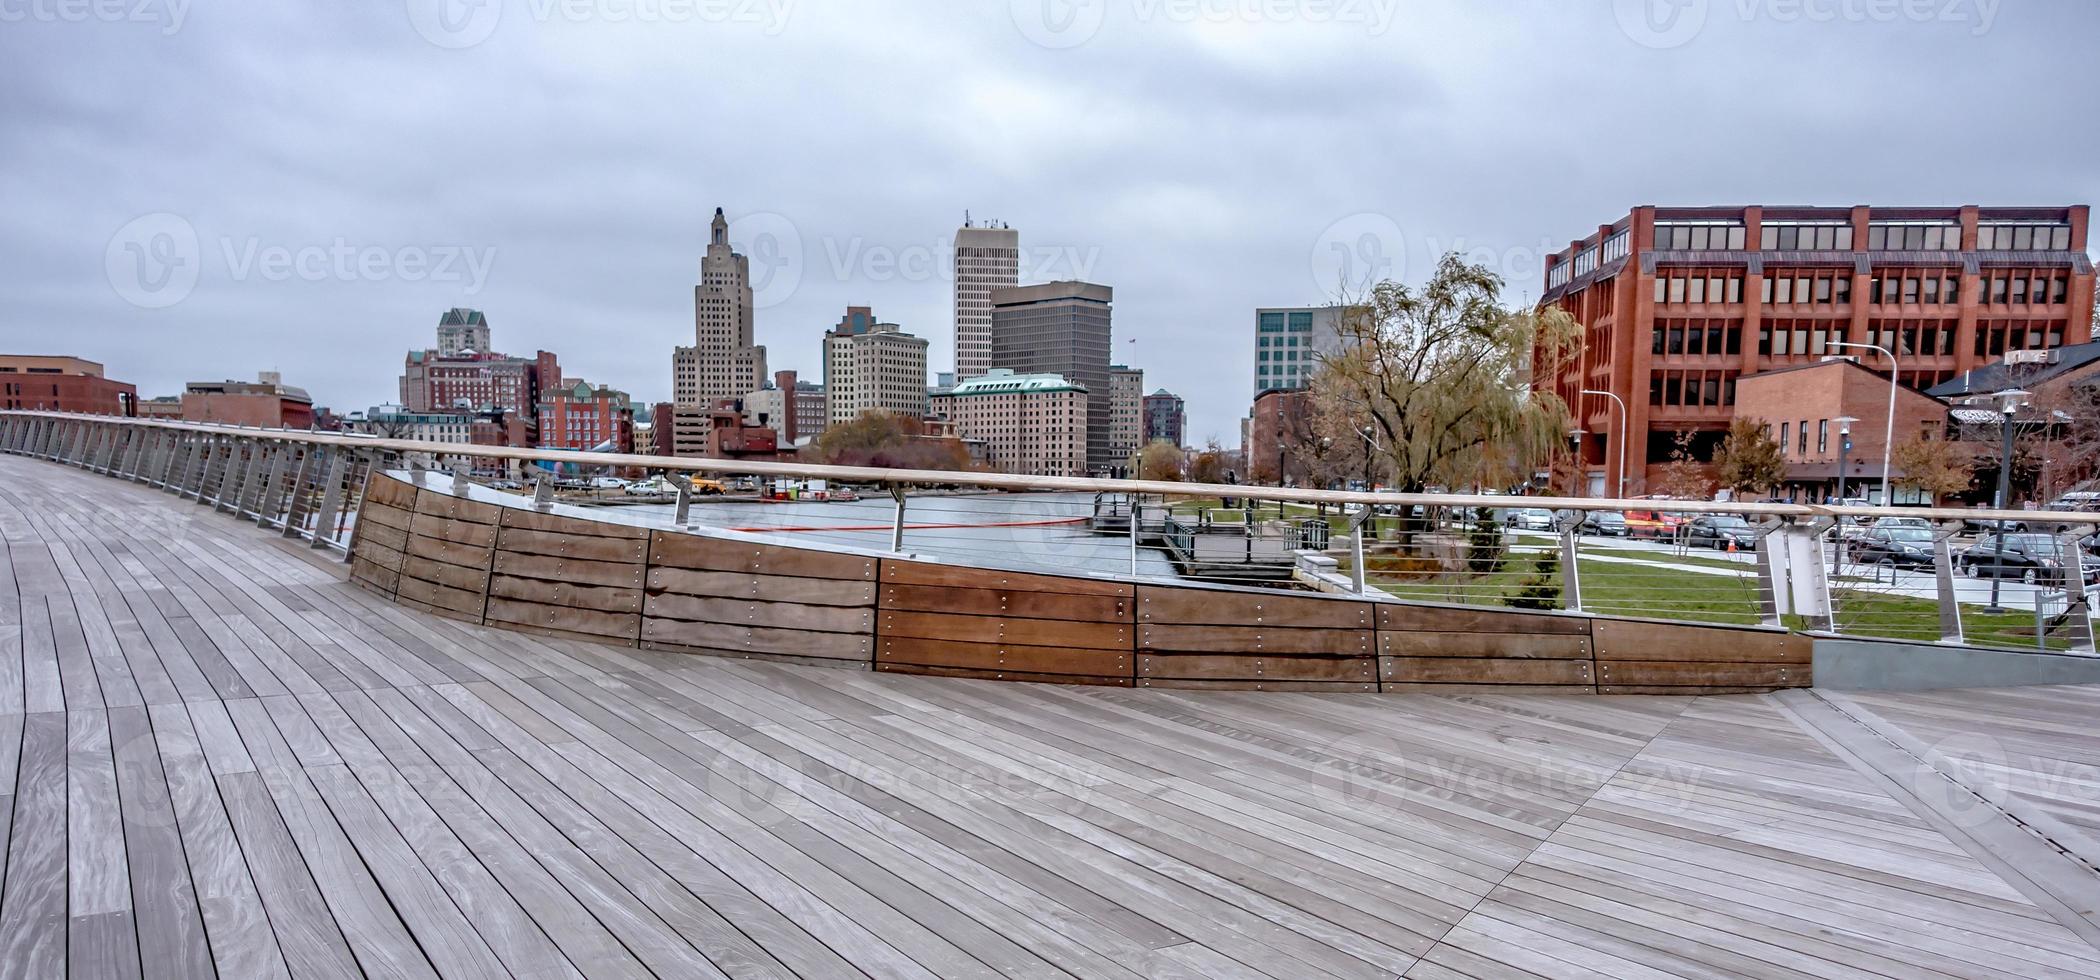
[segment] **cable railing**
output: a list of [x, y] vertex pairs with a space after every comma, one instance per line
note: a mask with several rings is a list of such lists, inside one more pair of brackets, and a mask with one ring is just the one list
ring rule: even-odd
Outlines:
[[[462, 495], [508, 486], [544, 507], [584, 507], [593, 519], [671, 530], [751, 536], [805, 545], [997, 568], [1320, 591], [1363, 598], [1824, 631], [1850, 636], [2083, 653], [2094, 650], [2090, 610], [2100, 581], [2100, 513], [1853, 507], [1720, 501], [1413, 494], [897, 469], [560, 451], [44, 412], [0, 411], [0, 450], [61, 462], [154, 487], [335, 552], [347, 555], [364, 488], [373, 472], [393, 470]], [[557, 487], [559, 469], [663, 476], [672, 492], [639, 496]], [[695, 478], [828, 484], [827, 499], [771, 499], [778, 494], [702, 494]]]

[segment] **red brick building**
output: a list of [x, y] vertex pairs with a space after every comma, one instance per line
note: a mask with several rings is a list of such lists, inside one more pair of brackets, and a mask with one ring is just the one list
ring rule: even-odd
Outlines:
[[[710, 408], [706, 455], [712, 458], [774, 461], [780, 459], [783, 453], [778, 431], [768, 424], [754, 424], [746, 419], [746, 408], [742, 399], [717, 399]], [[784, 451], [791, 456], [794, 449], [789, 448]]]
[[1585, 350], [1567, 373], [1534, 380], [1565, 398], [1590, 436], [1584, 442], [1590, 493], [1617, 485], [1621, 420], [1612, 400], [1578, 394], [1583, 388], [1610, 391], [1626, 401], [1627, 490], [1640, 494], [1670, 457], [1677, 430], [1694, 432], [1693, 455], [1707, 460], [1735, 412], [1738, 379], [1763, 371], [1812, 363], [1829, 354], [1855, 355], [1886, 378], [1886, 360], [1873, 351], [1835, 347], [1835, 342], [1878, 344], [1896, 351], [1904, 386], [1925, 389], [2016, 350], [2050, 348], [2089, 340], [2095, 277], [2086, 251], [2089, 207], [2027, 208], [1640, 207], [1547, 259], [1543, 302], [1565, 307], [1584, 327]]
[[[1737, 388], [1736, 416], [1759, 422], [1780, 446], [1787, 468], [1786, 481], [1774, 494], [1781, 499], [1819, 502], [1835, 497], [1841, 455], [1845, 463], [1846, 496], [1877, 502], [1884, 452], [1887, 444], [1890, 387], [1886, 373], [1877, 373], [1847, 358], [1769, 370], [1741, 378]], [[1947, 403], [1904, 386], [1896, 392], [1894, 442], [1898, 446], [1917, 439], [1946, 439]], [[1895, 504], [1928, 503], [1916, 494], [1891, 486]], [[1841, 454], [1842, 419], [1851, 417], [1851, 451]], [[1902, 469], [1891, 468], [1891, 483], [1902, 480]]]
[[537, 433], [540, 448], [627, 453], [633, 452], [633, 411], [628, 393], [607, 387], [594, 386], [580, 378], [543, 392], [536, 415]]
[[[1248, 482], [1263, 484], [1287, 483], [1302, 486], [1310, 480], [1307, 462], [1311, 457], [1310, 446], [1313, 439], [1313, 408], [1309, 391], [1272, 389], [1258, 395], [1252, 407], [1246, 443]], [[1285, 480], [1278, 481], [1279, 465]]]
[[276, 372], [261, 372], [257, 381], [192, 382], [186, 385], [181, 401], [181, 417], [184, 421], [303, 430], [312, 429], [315, 417], [313, 401], [304, 389], [283, 385]]
[[410, 412], [478, 411], [497, 409], [531, 416], [544, 393], [565, 384], [555, 354], [541, 350], [531, 359], [481, 351], [465, 350], [449, 356], [435, 350], [408, 351], [400, 381], [401, 404]]
[[136, 414], [137, 396], [133, 385], [107, 379], [103, 374], [103, 364], [71, 356], [11, 355], [0, 354], [0, 408], [130, 416]]

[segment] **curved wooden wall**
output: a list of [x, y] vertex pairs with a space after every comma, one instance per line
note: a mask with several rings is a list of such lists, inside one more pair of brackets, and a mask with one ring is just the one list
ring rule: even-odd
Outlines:
[[353, 582], [407, 606], [487, 625], [650, 649], [785, 660], [916, 674], [1116, 686], [1279, 690], [1686, 694], [1768, 690], [1810, 685], [1810, 638], [1777, 630], [1629, 620], [1019, 572], [842, 553], [609, 523], [460, 498], [375, 473], [367, 488], [351, 549]]

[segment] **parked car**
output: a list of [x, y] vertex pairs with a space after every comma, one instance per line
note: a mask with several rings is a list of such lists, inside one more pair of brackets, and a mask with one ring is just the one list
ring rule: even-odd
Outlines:
[[1889, 529], [1904, 528], [1924, 530], [1929, 534], [1933, 529], [1932, 523], [1924, 518], [1910, 517], [1884, 517], [1874, 521], [1871, 526], [1876, 529]]
[[1511, 529], [1549, 531], [1554, 530], [1555, 522], [1553, 512], [1544, 508], [1517, 508], [1509, 511], [1505, 519], [1506, 526]]
[[624, 490], [628, 484], [628, 481], [613, 477], [597, 477], [589, 480], [587, 485], [590, 489], [603, 490]]
[[[1989, 534], [1965, 551], [1957, 561], [1964, 574], [1982, 577], [2015, 578], [2030, 584], [2038, 583], [2053, 575], [2062, 567], [2057, 540], [2048, 534], [2024, 533], [2010, 533], [2003, 535]], [[2081, 578], [2088, 583], [2100, 581], [2100, 556], [2080, 552]]]
[[1579, 527], [1580, 533], [1611, 537], [1626, 537], [1629, 533], [1629, 526], [1623, 514], [1609, 511], [1593, 511], [1585, 514]]
[[1679, 529], [1684, 526], [1689, 517], [1682, 513], [1645, 510], [1628, 510], [1622, 516], [1629, 529], [1628, 536], [1632, 538], [1669, 539], [1676, 537]]
[[1757, 530], [1741, 517], [1732, 515], [1704, 515], [1691, 520], [1685, 527], [1684, 533], [1687, 545], [1695, 547], [1708, 547], [1718, 550], [1727, 550], [1732, 543], [1738, 549], [1747, 550], [1754, 547], [1758, 536]]
[[[1851, 545], [1854, 560], [1860, 563], [1914, 567], [1930, 567], [1934, 561], [1934, 535], [1930, 527], [1897, 526], [1893, 527], [1878, 524]], [[1910, 518], [1892, 520], [1916, 520]]]

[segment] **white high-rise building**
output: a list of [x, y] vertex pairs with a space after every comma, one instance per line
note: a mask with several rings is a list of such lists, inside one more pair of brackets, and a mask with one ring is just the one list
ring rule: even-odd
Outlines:
[[1144, 373], [1142, 369], [1119, 365], [1110, 365], [1110, 430], [1109, 451], [1118, 466], [1127, 465], [1144, 443], [1142, 403], [1144, 395]]
[[999, 223], [980, 226], [967, 222], [955, 235], [953, 253], [955, 377], [956, 383], [986, 374], [992, 366], [990, 291], [995, 288], [1013, 286], [1018, 284], [1020, 254], [1017, 231]]
[[927, 402], [927, 340], [904, 332], [897, 324], [877, 322], [867, 307], [849, 307], [839, 325], [826, 333], [824, 340], [824, 391], [827, 425], [847, 424], [868, 411], [879, 411], [919, 418], [925, 414]]
[[733, 251], [728, 239], [728, 223], [721, 208], [717, 208], [711, 223], [709, 244], [701, 262], [700, 279], [694, 290], [695, 344], [674, 350], [673, 412], [679, 417], [676, 455], [700, 455], [705, 451], [707, 414], [715, 400], [738, 397], [762, 387], [768, 375], [765, 348], [754, 344], [754, 307], [747, 256]]

